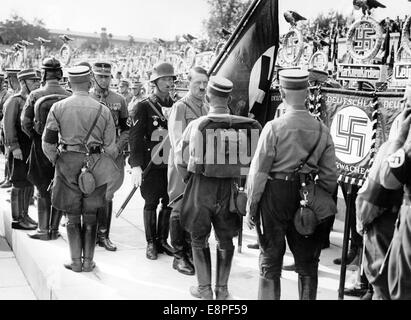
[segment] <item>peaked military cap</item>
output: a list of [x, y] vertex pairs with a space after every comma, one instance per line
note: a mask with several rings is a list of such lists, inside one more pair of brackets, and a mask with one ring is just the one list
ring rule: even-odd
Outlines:
[[282, 88], [290, 90], [300, 90], [308, 88], [308, 83], [309, 75], [308, 71], [299, 70], [295, 69], [289, 69], [287, 70], [281, 70], [279, 73], [279, 81]]
[[143, 85], [144, 84], [140, 81], [136, 81], [132, 82], [131, 88], [138, 88], [138, 87]]
[[126, 80], [121, 80], [120, 82], [120, 86], [123, 85], [129, 86], [130, 85], [128, 81]]
[[95, 62], [93, 65], [92, 70], [94, 74], [99, 75], [111, 76], [111, 69], [112, 67], [110, 63], [106, 62]]
[[88, 82], [90, 79], [90, 68], [86, 66], [75, 66], [71, 68], [67, 69], [69, 81], [72, 83], [79, 83]]
[[228, 97], [230, 94], [233, 88], [233, 83], [228, 79], [224, 77], [220, 76], [211, 76], [208, 82], [208, 91], [216, 96], [223, 97]]
[[6, 75], [7, 78], [12, 76], [14, 76], [12, 75], [17, 76], [17, 73], [21, 71], [21, 69], [5, 69]]
[[17, 77], [19, 81], [22, 80], [40, 80], [40, 77], [38, 71], [34, 69], [30, 68], [28, 69], [24, 69], [17, 73]]
[[54, 57], [47, 57], [49, 58], [45, 58], [42, 62], [42, 64], [41, 68], [47, 70], [59, 70], [61, 69], [61, 65], [59, 61]]

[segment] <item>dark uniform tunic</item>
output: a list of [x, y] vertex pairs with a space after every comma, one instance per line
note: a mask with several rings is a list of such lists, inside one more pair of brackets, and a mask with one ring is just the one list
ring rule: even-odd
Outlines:
[[[129, 128], [127, 124], [128, 114], [127, 105], [125, 99], [119, 94], [111, 90], [108, 90], [108, 94], [102, 94], [95, 90], [91, 92], [91, 97], [107, 106], [110, 110], [113, 117], [116, 130], [116, 143], [118, 154], [116, 157], [116, 162], [117, 166], [121, 169], [121, 174], [118, 180], [114, 191], [118, 190], [121, 186], [124, 180], [124, 174], [125, 160], [123, 152], [127, 147], [128, 142], [129, 138]], [[115, 193], [107, 195], [107, 200], [112, 200]]]
[[[167, 119], [165, 113], [170, 109], [173, 104], [173, 100], [169, 97], [166, 101], [162, 101], [156, 95], [152, 95], [138, 103], [133, 121], [133, 125], [130, 130], [130, 154], [129, 163], [131, 167], [141, 167], [143, 171], [151, 160], [152, 156], [156, 151], [156, 146], [167, 134]], [[159, 154], [160, 159], [154, 159], [152, 167], [144, 178], [141, 185], [141, 194], [145, 201], [145, 210], [156, 210], [158, 202], [161, 198], [164, 206], [168, 205], [167, 182], [167, 162], [170, 143], [166, 142], [162, 150]]]
[[[9, 150], [9, 154], [8, 158], [10, 169], [10, 179], [14, 186], [18, 188], [28, 187], [32, 185], [27, 178], [28, 169], [27, 160], [30, 152], [31, 140], [22, 130], [20, 120], [20, 116], [26, 100], [26, 98], [19, 93], [9, 98], [4, 105], [4, 117], [3, 121], [4, 125], [5, 143]], [[23, 160], [15, 159], [13, 156], [12, 152], [20, 147], [23, 156]]]
[[[101, 104], [91, 98], [87, 92], [76, 92], [71, 96], [54, 104], [50, 110], [42, 138], [43, 142], [43, 151], [56, 168], [53, 186], [52, 205], [59, 210], [78, 215], [86, 211], [97, 209], [102, 206], [98, 199], [106, 197], [106, 190], [112, 189], [113, 179], [118, 179], [119, 174], [115, 169], [113, 157], [111, 160], [113, 165], [106, 168], [93, 168], [97, 189], [89, 196], [85, 196], [81, 191], [78, 184], [78, 177], [84, 161], [85, 153], [83, 141], [96, 117]], [[103, 105], [101, 114], [88, 140], [88, 146], [101, 146], [104, 150], [105, 154], [91, 154], [91, 168], [100, 157], [112, 157], [117, 155], [115, 143], [115, 126], [109, 109]], [[56, 149], [57, 141], [60, 146], [60, 152]], [[99, 188], [104, 186], [103, 194]], [[55, 132], [59, 133], [58, 140]]]
[[[299, 234], [295, 229], [293, 222], [294, 215], [299, 206], [300, 201], [298, 180], [280, 178], [280, 174], [291, 174], [301, 161], [305, 159], [317, 140], [319, 133], [319, 122], [310, 115], [307, 110], [291, 110], [278, 118], [266, 124], [259, 139], [256, 151], [250, 167], [250, 171], [247, 182], [248, 201], [247, 206], [247, 212], [252, 216], [256, 216], [259, 206], [261, 213], [261, 219], [263, 223], [264, 235], [260, 242], [265, 251], [260, 253], [260, 275], [269, 280], [281, 275], [282, 262], [285, 251], [285, 236], [295, 259], [296, 272], [304, 276], [311, 276], [317, 274], [319, 257], [324, 240], [328, 233], [323, 223], [319, 225], [313, 235], [306, 238]], [[320, 186], [331, 192], [335, 191], [337, 178], [334, 146], [328, 129], [321, 123], [323, 133], [318, 146], [300, 173], [318, 172]]]
[[406, 152], [401, 153], [402, 148], [398, 150], [392, 149], [387, 152], [388, 153], [381, 166], [380, 177], [382, 185], [389, 190], [398, 190], [403, 189], [404, 193], [402, 205], [399, 212], [397, 221], [394, 227], [394, 233], [388, 258], [387, 275], [388, 273], [388, 289], [391, 300], [411, 300], [411, 294], [411, 224], [411, 159]]
[[[53, 94], [68, 96], [71, 94], [60, 86], [57, 80], [53, 81], [47, 81], [45, 86], [31, 92], [27, 99], [21, 114], [21, 123], [22, 129], [33, 141], [31, 148], [29, 163], [29, 178], [32, 183], [36, 185], [42, 197], [46, 196], [47, 189], [54, 175], [54, 168], [42, 151], [42, 145], [41, 136], [42, 132], [37, 132], [34, 128], [34, 118], [35, 114], [34, 107], [36, 102], [42, 97]], [[45, 123], [46, 119], [43, 119], [43, 126]]]

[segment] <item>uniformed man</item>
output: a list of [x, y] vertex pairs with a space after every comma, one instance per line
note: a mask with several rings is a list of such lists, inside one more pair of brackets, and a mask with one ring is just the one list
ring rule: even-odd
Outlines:
[[[67, 213], [68, 220], [67, 231], [71, 257], [71, 263], [66, 264], [65, 267], [75, 272], [91, 272], [95, 266], [93, 259], [95, 249], [97, 226], [97, 209], [104, 206], [106, 199], [106, 190], [112, 183], [112, 177], [114, 165], [102, 169], [98, 165], [103, 159], [107, 159], [114, 163], [114, 158], [117, 154], [115, 128], [113, 118], [109, 109], [91, 97], [89, 91], [92, 85], [90, 78], [90, 69], [85, 66], [76, 66], [68, 69], [68, 76], [73, 95], [63, 100], [56, 102], [50, 109], [42, 139], [43, 151], [55, 168], [52, 197], [52, 206]], [[92, 169], [95, 182], [95, 190], [84, 193], [89, 188], [78, 184], [84, 180], [79, 181], [79, 175], [87, 161]]]
[[133, 95], [130, 91], [129, 89], [130, 85], [128, 81], [123, 79], [123, 80], [120, 81], [119, 88], [119, 92], [121, 96], [125, 99], [126, 103], [127, 107], [131, 101], [133, 97]]
[[[242, 129], [250, 129], [254, 128], [260, 131], [261, 127], [256, 120], [244, 117], [229, 115], [228, 103], [233, 86], [231, 81], [223, 77], [210, 77], [207, 87], [206, 98], [209, 104], [209, 113], [189, 123], [175, 151], [175, 161], [181, 176], [187, 184], [185, 190], [180, 213], [181, 224], [186, 231], [190, 232], [194, 266], [196, 271], [198, 286], [190, 287], [190, 292], [194, 297], [204, 299], [213, 299], [213, 292], [211, 286], [211, 258], [208, 240], [213, 226], [217, 243], [216, 258], [216, 273], [215, 294], [217, 300], [231, 299], [228, 289], [228, 283], [234, 251], [233, 237], [237, 235], [240, 228], [240, 216], [230, 209], [230, 203], [234, 179], [238, 178], [241, 172], [236, 163], [232, 165], [239, 170], [232, 170], [231, 163], [233, 159], [239, 160], [238, 154], [231, 154], [232, 150], [239, 151], [239, 140], [228, 137], [230, 141], [236, 142], [235, 148], [230, 146], [223, 150], [214, 150], [216, 144], [218, 149], [226, 145], [227, 132], [233, 132], [235, 126], [240, 125]], [[221, 154], [226, 155], [223, 162], [219, 163]], [[190, 156], [185, 160], [185, 154]], [[216, 163], [210, 160], [218, 159]], [[214, 136], [218, 140], [215, 144]], [[203, 146], [207, 146], [204, 152]], [[211, 123], [212, 127], [208, 127]]]
[[49, 186], [54, 176], [54, 168], [43, 153], [42, 146], [41, 137], [47, 117], [47, 110], [35, 110], [35, 105], [41, 98], [52, 95], [57, 98], [50, 99], [49, 102], [44, 102], [37, 108], [50, 108], [52, 103], [58, 101], [55, 99], [63, 99], [71, 94], [59, 85], [59, 81], [62, 77], [62, 70], [60, 62], [55, 57], [48, 57], [43, 60], [42, 65], [42, 82], [44, 85], [40, 88], [31, 92], [27, 99], [21, 115], [21, 123], [22, 129], [32, 140], [32, 145], [29, 158], [29, 171], [28, 178], [36, 187], [38, 193], [37, 200], [38, 219], [39, 223], [37, 233], [29, 235], [32, 239], [47, 240], [54, 240], [58, 238], [59, 234], [58, 229], [62, 216], [62, 212], [51, 207], [51, 194]]
[[411, 180], [411, 136], [410, 132], [411, 124], [411, 82], [405, 91], [406, 107], [402, 115], [402, 124], [398, 136], [390, 145], [386, 153], [387, 155], [382, 164], [380, 172], [380, 179], [383, 187], [390, 190], [404, 190], [403, 200], [394, 229], [394, 234], [386, 257], [387, 261], [381, 268], [382, 272], [387, 274], [388, 292], [390, 300], [411, 300], [411, 264], [410, 260], [411, 252], [411, 221], [410, 206], [411, 202], [410, 198]]
[[[189, 79], [189, 91], [187, 95], [173, 105], [168, 124], [171, 149], [168, 164], [168, 194], [171, 201], [184, 192], [185, 185], [182, 178], [178, 172], [177, 166], [174, 162], [174, 151], [181, 139], [183, 131], [191, 121], [207, 114], [209, 108], [205, 104], [205, 96], [208, 79], [207, 71], [201, 67], [194, 67], [189, 72], [188, 81]], [[175, 251], [174, 255], [173, 268], [181, 273], [192, 276], [195, 272], [194, 267], [190, 261], [192, 259], [190, 234], [181, 227], [180, 218], [181, 201], [177, 201], [172, 206], [172, 211], [170, 221], [170, 233], [171, 243]]]
[[127, 123], [128, 116], [127, 105], [123, 97], [110, 89], [111, 75], [111, 64], [104, 62], [97, 62], [93, 64], [92, 72], [94, 79], [94, 89], [91, 95], [93, 98], [107, 106], [111, 111], [116, 128], [116, 141], [117, 153], [116, 162], [121, 171], [121, 176], [112, 190], [107, 190], [107, 206], [98, 210], [98, 221], [97, 244], [109, 251], [114, 251], [118, 249], [111, 241], [109, 237], [112, 216], [114, 192], [120, 188], [123, 182], [124, 178], [125, 157], [124, 152], [128, 145], [129, 133], [129, 127]]
[[145, 91], [143, 87], [143, 83], [139, 81], [134, 81], [136, 82], [133, 82], [131, 87], [132, 91], [132, 98], [129, 104], [128, 105], [128, 111], [130, 119], [134, 118], [136, 108], [138, 103], [144, 99], [146, 98], [145, 93]]
[[[5, 81], [7, 81], [7, 86], [5, 96], [3, 96], [3, 100], [4, 100], [2, 108], [2, 114], [4, 118], [4, 104], [8, 98], [14, 94], [18, 93], [20, 90], [20, 86], [19, 82], [17, 78], [17, 73], [21, 70], [17, 69], [6, 69], [6, 74]], [[0, 188], [8, 188], [12, 186], [10, 179], [10, 167], [8, 162], [8, 158], [6, 155], [5, 168], [5, 180], [0, 186]], [[2, 127], [1, 132], [3, 142], [4, 144], [4, 119], [0, 122]], [[5, 156], [7, 153], [7, 148], [5, 148]]]
[[[174, 84], [176, 77], [173, 66], [169, 63], [161, 62], [154, 66], [150, 81], [154, 87], [154, 93], [137, 104], [136, 111], [130, 133], [130, 154], [129, 163], [132, 169], [132, 177], [134, 186], [139, 187], [141, 184], [141, 194], [145, 201], [144, 210], [144, 219], [145, 233], [147, 242], [146, 257], [152, 260], [157, 259], [159, 253], [165, 253], [171, 256], [173, 255], [173, 249], [168, 245], [167, 241], [169, 230], [169, 221], [172, 208], [168, 207], [169, 199], [167, 192], [167, 160], [169, 148], [169, 144], [165, 140], [162, 150], [159, 150], [160, 158], [165, 160], [151, 159], [153, 155], [159, 147], [159, 139], [168, 139], [167, 132], [167, 119], [165, 115], [174, 103], [169, 94]], [[157, 223], [157, 215], [156, 210], [160, 200], [161, 198], [161, 208], [158, 217], [158, 226]], [[143, 172], [147, 167], [151, 160], [153, 160], [143, 178]]]
[[326, 126], [313, 118], [305, 107], [305, 103], [308, 93], [308, 72], [297, 70], [284, 70], [279, 73], [280, 90], [286, 109], [286, 113], [266, 124], [259, 139], [256, 151], [252, 161], [247, 182], [248, 201], [247, 206], [247, 223], [251, 229], [261, 221], [264, 234], [259, 236], [259, 243], [262, 248], [259, 261], [260, 268], [259, 299], [280, 299], [280, 280], [283, 257], [285, 250], [285, 237], [294, 256], [296, 271], [299, 275], [298, 284], [300, 299], [316, 299], [318, 276], [318, 263], [323, 243], [328, 235], [327, 226], [323, 223], [318, 225], [313, 235], [306, 237], [300, 235], [296, 230], [293, 221], [296, 212], [300, 205], [300, 185], [299, 176], [293, 172], [307, 156], [314, 146], [319, 137], [321, 124], [323, 133], [315, 150], [300, 172], [312, 176], [319, 175], [318, 184], [327, 191], [335, 191], [337, 178], [334, 147], [331, 136]]
[[12, 227], [16, 229], [34, 230], [38, 224], [28, 216], [28, 210], [34, 187], [27, 178], [28, 169], [27, 160], [30, 152], [31, 142], [30, 138], [22, 131], [20, 120], [20, 116], [27, 97], [31, 92], [40, 86], [40, 78], [34, 69], [26, 69], [19, 72], [17, 76], [20, 86], [20, 91], [8, 99], [4, 106], [4, 122], [5, 144], [8, 149], [8, 158], [10, 169], [10, 181], [12, 182], [11, 199], [11, 208], [13, 221]]
[[[7, 88], [5, 85], [5, 75], [1, 73], [0, 74], [0, 145], [1, 153], [3, 153], [6, 157], [6, 152], [4, 144], [4, 140], [3, 119], [3, 108], [4, 104], [8, 98], [11, 94], [9, 93]], [[4, 173], [4, 179], [0, 184], [1, 185], [9, 180], [8, 167], [7, 163], [7, 159], [6, 158]]]

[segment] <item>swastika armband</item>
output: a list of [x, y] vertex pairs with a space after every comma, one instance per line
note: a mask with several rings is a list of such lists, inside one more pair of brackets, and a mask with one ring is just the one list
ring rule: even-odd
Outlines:
[[53, 144], [58, 143], [58, 131], [47, 129], [43, 137], [43, 141], [47, 143]]
[[392, 173], [402, 184], [406, 184], [411, 181], [411, 162], [409, 158], [407, 157], [403, 148], [399, 148], [396, 152], [389, 156], [387, 160], [389, 164]]

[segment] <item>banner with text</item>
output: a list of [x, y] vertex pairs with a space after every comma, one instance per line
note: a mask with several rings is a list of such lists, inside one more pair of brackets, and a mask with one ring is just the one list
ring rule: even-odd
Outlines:
[[398, 128], [398, 116], [402, 109], [402, 94], [398, 93], [388, 93], [356, 92], [345, 90], [322, 88], [322, 117], [325, 123], [329, 128], [334, 143], [337, 161], [337, 168], [339, 175], [339, 181], [358, 185], [362, 185], [372, 162], [371, 157], [378, 149], [381, 144], [389, 138], [393, 138], [397, 132]]

